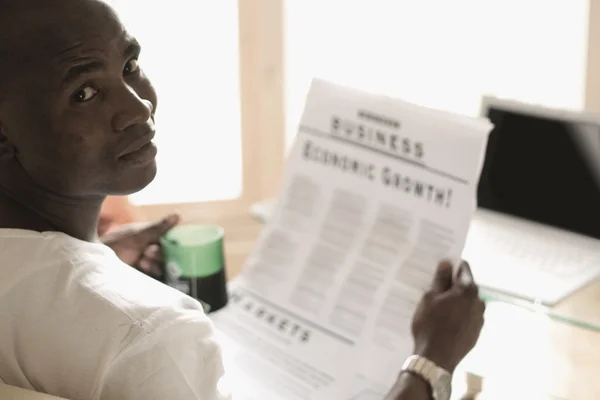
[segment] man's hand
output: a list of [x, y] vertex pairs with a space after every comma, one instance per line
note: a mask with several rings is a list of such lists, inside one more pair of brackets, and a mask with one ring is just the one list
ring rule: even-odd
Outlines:
[[[478, 298], [478, 289], [474, 281], [468, 264], [464, 261], [459, 268], [457, 276], [453, 279], [453, 269], [451, 264], [447, 262], [441, 262], [438, 267], [431, 289], [424, 295], [413, 317], [412, 330], [415, 343], [414, 354], [425, 357], [452, 374], [460, 362], [476, 344], [483, 326], [483, 316], [485, 309], [485, 304]], [[387, 395], [386, 400], [424, 400], [429, 399], [430, 388], [420, 377], [407, 373], [403, 373]]]
[[169, 230], [178, 224], [180, 218], [176, 215], [171, 215], [159, 221], [151, 223], [136, 223], [125, 225], [110, 232], [102, 237], [101, 241], [113, 250], [120, 259], [125, 263], [132, 266], [149, 275], [156, 278], [160, 278], [164, 272], [164, 264], [159, 243], [160, 238]]
[[478, 296], [478, 288], [474, 281], [468, 264], [464, 261], [460, 266], [456, 277], [454, 280], [452, 265], [447, 262], [441, 262], [438, 267], [431, 289], [424, 295], [413, 317], [412, 331], [415, 342], [415, 354], [426, 357], [441, 367], [452, 373], [460, 362], [476, 344], [483, 326], [484, 318], [485, 304]]

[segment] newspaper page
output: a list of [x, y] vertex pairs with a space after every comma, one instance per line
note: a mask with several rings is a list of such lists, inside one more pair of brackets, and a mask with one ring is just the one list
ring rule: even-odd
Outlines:
[[232, 350], [226, 354], [228, 368], [246, 399], [345, 399], [362, 400], [381, 399], [394, 382], [402, 364], [412, 351], [411, 317], [422, 294], [430, 285], [437, 263], [444, 258], [459, 262], [472, 215], [476, 207], [476, 190], [491, 124], [486, 120], [468, 118], [412, 105], [396, 99], [365, 93], [315, 79], [310, 89], [295, 144], [289, 156], [283, 187], [274, 212], [244, 270], [231, 289], [231, 304], [213, 317], [217, 328]]

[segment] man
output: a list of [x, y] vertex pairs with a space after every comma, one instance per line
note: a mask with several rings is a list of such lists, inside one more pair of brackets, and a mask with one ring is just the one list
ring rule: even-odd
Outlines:
[[126, 195], [145, 187], [156, 174], [153, 117], [156, 105], [154, 90], [138, 66], [139, 46], [127, 35], [109, 8], [100, 2], [72, 0], [1, 0], [0, 9], [0, 228], [0, 252], [3, 258], [0, 285], [0, 376], [5, 382], [74, 399], [220, 399], [217, 385], [222, 372], [220, 350], [213, 338], [212, 327], [197, 302], [123, 265], [112, 251], [97, 242], [98, 215], [106, 195]]
[[[128, 195], [145, 187], [155, 177], [154, 116], [157, 104], [154, 90], [138, 64], [139, 45], [129, 36], [110, 8], [97, 0], [0, 0], [0, 255], [0, 379], [7, 383], [76, 400], [152, 400], [223, 399], [218, 383], [223, 372], [220, 350], [214, 338], [213, 328], [197, 302], [123, 264], [158, 261], [156, 254], [146, 257], [145, 252], [161, 233], [178, 222], [175, 216], [153, 226], [131, 229], [104, 239], [113, 251], [97, 239], [97, 225], [102, 203], [107, 195]], [[474, 284], [462, 285], [454, 281], [450, 264], [441, 264], [432, 291], [425, 297], [414, 319], [415, 352], [450, 372], [473, 345], [481, 329], [483, 309]], [[404, 372], [390, 395], [397, 399], [427, 399], [430, 389], [420, 377]], [[173, 73], [181, 73], [178, 63], [173, 63]]]

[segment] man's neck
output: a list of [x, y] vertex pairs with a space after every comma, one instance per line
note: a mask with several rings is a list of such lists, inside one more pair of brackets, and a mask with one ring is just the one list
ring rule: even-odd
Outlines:
[[31, 185], [7, 185], [3, 184], [0, 188], [0, 228], [27, 229], [37, 231], [58, 231], [79, 239], [92, 242], [97, 240], [97, 229], [99, 216], [104, 197], [86, 198], [73, 198], [50, 193], [38, 187]]

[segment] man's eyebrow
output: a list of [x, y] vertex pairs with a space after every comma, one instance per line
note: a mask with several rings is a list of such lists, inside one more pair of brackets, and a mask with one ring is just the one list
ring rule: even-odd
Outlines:
[[[105, 62], [95, 60], [93, 61], [83, 62], [73, 66], [68, 69], [63, 79], [63, 84], [68, 84], [72, 82], [82, 75], [88, 74], [100, 70], [105, 69], [106, 67]], [[141, 46], [136, 39], [132, 38], [128, 40], [129, 43], [126, 48], [124, 54], [125, 58], [129, 59], [130, 58], [138, 55], [141, 51]]]
[[68, 84], [79, 78], [82, 75], [101, 70], [105, 68], [105, 64], [100, 61], [91, 61], [72, 66], [67, 71], [63, 79], [63, 83]]

